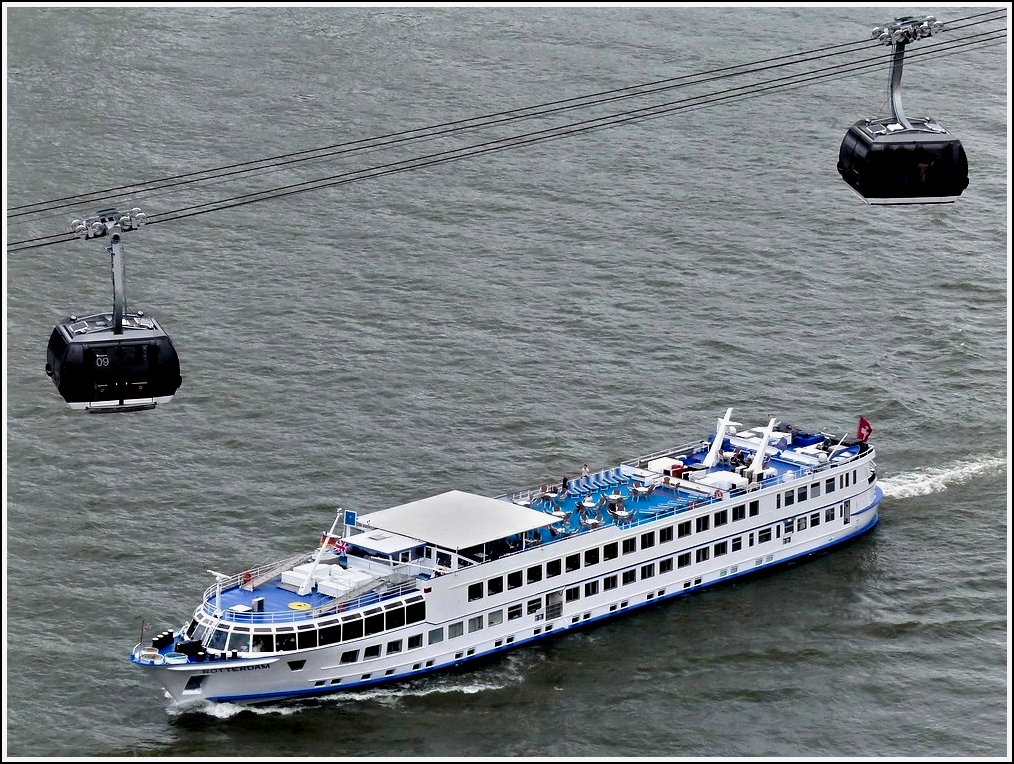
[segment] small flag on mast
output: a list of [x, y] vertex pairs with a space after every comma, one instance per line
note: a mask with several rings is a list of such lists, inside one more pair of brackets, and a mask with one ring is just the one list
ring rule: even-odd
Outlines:
[[866, 443], [873, 430], [872, 426], [865, 417], [860, 416], [857, 429], [857, 439]]

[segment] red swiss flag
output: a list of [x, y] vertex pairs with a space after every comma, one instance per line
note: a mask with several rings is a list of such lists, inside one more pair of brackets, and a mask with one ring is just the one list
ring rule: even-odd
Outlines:
[[866, 443], [873, 430], [871, 424], [862, 416], [859, 417], [856, 439]]

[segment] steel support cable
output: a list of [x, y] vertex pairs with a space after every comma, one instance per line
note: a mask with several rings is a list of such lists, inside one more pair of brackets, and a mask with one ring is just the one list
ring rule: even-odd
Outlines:
[[[748, 92], [718, 92], [588, 120], [461, 148], [304, 182], [163, 213], [150, 219], [150, 224], [170, 221], [309, 191], [377, 177], [529, 144], [667, 115], [675, 111], [694, 110], [730, 100], [757, 96], [776, 89], [800, 87], [814, 81], [852, 76], [860, 71], [882, 65], [882, 55], [865, 61], [875, 61], [858, 67], [851, 62], [732, 89]], [[910, 58], [952, 56], [954, 49], [1000, 41], [994, 40], [950, 41], [928, 50], [910, 53]], [[73, 240], [73, 234], [60, 234], [12, 243], [7, 249], [12, 252]], [[1006, 34], [996, 32], [983, 34]]]
[[[723, 76], [740, 76], [751, 71], [734, 72], [730, 71], [791, 58], [796, 58], [839, 48], [854, 47], [858, 45], [872, 45], [867, 41], [855, 41], [761, 60], [753, 63], [728, 66], [699, 73], [601, 92], [594, 94], [555, 101], [530, 107], [500, 112], [480, 117], [476, 117], [364, 139], [313, 149], [309, 149], [276, 156], [229, 165], [223, 167], [197, 171], [152, 181], [137, 183], [94, 192], [87, 192], [87, 195], [105, 194], [130, 191], [137, 193], [146, 190], [155, 190], [165, 187], [176, 185], [175, 180], [185, 184], [191, 182], [200, 182], [231, 174], [252, 172], [275, 166], [267, 163], [277, 162], [284, 164], [330, 156], [322, 153], [337, 149], [351, 151], [385, 145], [379, 142], [394, 138], [399, 142], [438, 135], [457, 130], [485, 126], [485, 120], [504, 121], [496, 118], [504, 117], [525, 119], [540, 115], [539, 111], [565, 104], [562, 108], [578, 108], [605, 101], [591, 101], [587, 103], [573, 103], [629, 91], [635, 92], [615, 96], [615, 98], [635, 97], [649, 91], [638, 91], [642, 88], [649, 88], [691, 78], [724, 72], [731, 72]], [[946, 22], [948, 31], [954, 31], [979, 24], [1005, 19], [1004, 10], [996, 9]], [[80, 203], [94, 200], [81, 200], [82, 194], [43, 202], [13, 207], [14, 213], [8, 213], [8, 218], [24, 214], [31, 214], [32, 211], [22, 212], [25, 208], [51, 206], [60, 202]], [[988, 15], [993, 17], [958, 26], [953, 26], [961, 22], [977, 18]], [[777, 66], [787, 66], [799, 63], [805, 63], [806, 59], [790, 61]], [[813, 59], [843, 54], [839, 52], [814, 56]], [[358, 144], [373, 144], [355, 148]], [[670, 85], [667, 87], [678, 87], [681, 85]], [[261, 165], [256, 168], [250, 165]]]
[[[549, 107], [557, 107], [561, 104], [571, 104], [560, 108], [566, 109], [579, 108], [621, 98], [634, 97], [666, 88], [658, 88], [654, 91], [645, 91], [641, 89], [707, 75], [755, 66], [789, 58], [797, 58], [837, 48], [853, 47], [857, 45], [871, 45], [864, 40], [831, 46], [827, 46], [798, 53], [769, 58], [756, 62], [714, 69], [709, 71], [622, 88], [589, 95], [555, 101], [540, 105], [451, 122], [424, 128], [419, 128], [372, 138], [358, 140], [321, 148], [305, 150], [277, 156], [230, 165], [221, 168], [197, 171], [158, 180], [127, 185], [49, 201], [18, 206], [9, 209], [15, 212], [8, 212], [8, 218], [44, 211], [25, 209], [51, 206], [60, 202], [68, 202], [59, 206], [67, 206], [71, 204], [102, 200], [107, 197], [92, 200], [84, 198], [85, 196], [132, 190], [135, 194], [148, 190], [154, 190], [175, 185], [202, 182], [231, 174], [255, 172], [273, 166], [267, 163], [283, 160], [280, 164], [312, 160], [330, 155], [319, 153], [336, 149], [345, 148], [341, 153], [375, 147], [382, 144], [375, 143], [357, 148], [348, 148], [361, 144], [381, 141], [391, 138], [398, 138], [397, 142], [416, 139], [458, 130], [485, 126], [484, 120], [490, 120], [507, 115], [516, 115], [510, 118], [526, 119], [541, 115], [537, 110]], [[1001, 10], [995, 10], [960, 18], [948, 23], [949, 31], [963, 28], [974, 25], [1002, 19], [1003, 16], [991, 19], [985, 19], [958, 27], [952, 25], [962, 21], [1005, 12]], [[747, 71], [735, 72], [708, 79], [716, 79], [729, 76], [738, 76], [776, 67], [769, 66]], [[584, 103], [572, 103], [579, 101], [586, 101], [618, 93], [625, 93], [625, 95], [617, 95], [612, 98]], [[787, 66], [806, 62], [806, 58], [802, 60], [785, 62], [776, 66]], [[824, 53], [811, 59], [843, 54], [839, 53]], [[667, 85], [668, 88], [683, 86], [681, 85]], [[429, 134], [425, 131], [442, 131]], [[559, 109], [548, 109], [546, 113]], [[412, 133], [423, 133], [412, 137]], [[250, 165], [261, 165], [257, 167], [250, 167]], [[236, 169], [246, 166], [244, 170]], [[224, 172], [231, 169], [235, 172]], [[707, 80], [697, 80], [698, 83]], [[479, 124], [465, 124], [470, 122]]]
[[[850, 76], [863, 70], [882, 66], [883, 56], [875, 56], [860, 62], [840, 64], [721, 91], [580, 121], [430, 154], [288, 185], [273, 189], [254, 192], [221, 200], [165, 212], [149, 217], [150, 224], [187, 217], [207, 206], [217, 210], [219, 204], [234, 206], [233, 202], [246, 203], [274, 198], [276, 193], [280, 196], [342, 184], [361, 178], [374, 177], [420, 166], [425, 166], [541, 141], [638, 121], [647, 118], [762, 94], [769, 91], [841, 76]], [[950, 49], [965, 47], [972, 43], [950, 41], [942, 45], [910, 54], [913, 59], [933, 55], [939, 56], [945, 54], [939, 48]]]
[[[195, 182], [264, 169], [263, 163], [276, 163], [282, 165], [331, 156], [320, 152], [342, 153], [388, 145], [384, 141], [395, 143], [481, 127], [515, 119], [527, 119], [556, 111], [579, 108], [624, 98], [634, 97], [661, 90], [696, 83], [666, 84], [790, 58], [797, 58], [830, 49], [860, 45], [871, 46], [870, 41], [858, 41], [775, 57], [751, 63], [728, 66], [703, 72], [569, 98], [526, 107], [368, 138], [228, 165], [222, 167], [198, 171], [40, 202], [11, 207], [7, 216], [11, 218], [46, 210], [28, 210], [28, 208], [60, 206], [93, 201], [82, 197], [129, 191], [134, 193], [187, 183]], [[716, 78], [745, 75], [752, 71], [726, 73]], [[785, 66], [806, 62], [802, 59], [777, 65]], [[816, 59], [844, 53], [824, 53]], [[657, 88], [652, 91], [643, 88]]]
[[[138, 188], [137, 194], [174, 185], [187, 185], [211, 181], [228, 182], [220, 178], [233, 174], [245, 174], [248, 178], [253, 174], [261, 174], [275, 171], [277, 166], [299, 162], [309, 162], [327, 158], [335, 155], [365, 150], [377, 150], [404, 141], [426, 139], [451, 132], [476, 129], [518, 119], [529, 119], [545, 116], [551, 113], [597, 105], [621, 99], [650, 95], [676, 88], [732, 77], [742, 76], [784, 66], [790, 66], [842, 54], [841, 52], [825, 53], [814, 56], [809, 55], [817, 52], [846, 47], [854, 47], [860, 43], [844, 43], [836, 46], [829, 46], [800, 53], [774, 57], [750, 64], [737, 65], [660, 81], [608, 91], [596, 94], [553, 102], [549, 104], [501, 113], [515, 116], [501, 119], [492, 119], [500, 115], [490, 115], [444, 124], [457, 126], [440, 130], [440, 125], [429, 128], [421, 128], [396, 135], [403, 136], [386, 144], [377, 142], [382, 141], [384, 137], [360, 140], [338, 145], [347, 147], [329, 154], [319, 153], [335, 147], [328, 147], [297, 152], [286, 156], [297, 156], [316, 153], [316, 156], [303, 156], [299, 159], [290, 159], [274, 166], [262, 164], [271, 159], [257, 160], [241, 164], [248, 165], [261, 163], [260, 167], [250, 168], [229, 173], [222, 173], [217, 176], [211, 175], [215, 170], [198, 171], [187, 175], [204, 174], [206, 177], [157, 186], [160, 181], [154, 181], [120, 188]], [[8, 218], [37, 213], [36, 209], [8, 214]], [[771, 66], [756, 66], [760, 64], [775, 61], [780, 61], [787, 58], [798, 59]], [[655, 87], [661, 83], [669, 83], [684, 80], [680, 84]], [[109, 197], [101, 197], [92, 201], [102, 201], [109, 204]], [[727, 72], [718, 76], [704, 77], [715, 72]], [[76, 203], [83, 203], [87, 201], [82, 197], [77, 197]], [[605, 98], [599, 97], [613, 93], [623, 93]], [[701, 78], [691, 82], [685, 82], [692, 78]], [[807, 59], [800, 59], [803, 55], [811, 56]], [[361, 144], [355, 148], [348, 148], [355, 144]], [[548, 110], [544, 106], [556, 106]], [[26, 205], [18, 209], [24, 210], [24, 207], [37, 205]], [[13, 246], [23, 242], [11, 242]], [[741, 69], [735, 73], [729, 70]], [[557, 104], [569, 104], [564, 106], [557, 106]], [[868, 47], [871, 43], [862, 43]], [[69, 203], [61, 206], [71, 206]], [[415, 136], [408, 135], [416, 132]], [[535, 110], [542, 108], [541, 112]]]

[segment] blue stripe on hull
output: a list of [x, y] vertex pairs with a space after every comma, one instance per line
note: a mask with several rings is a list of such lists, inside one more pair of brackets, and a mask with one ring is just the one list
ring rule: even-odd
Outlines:
[[592, 618], [566, 628], [546, 632], [523, 639], [518, 639], [510, 645], [494, 649], [454, 662], [415, 671], [410, 676], [386, 677], [347, 684], [332, 688], [316, 688], [264, 695], [237, 695], [205, 699], [214, 702], [263, 703], [312, 697], [321, 697], [379, 685], [389, 685], [457, 667], [479, 660], [492, 658], [500, 654], [537, 641], [566, 634], [578, 628], [584, 628], [600, 621], [629, 613], [635, 610], [699, 592], [731, 581], [771, 570], [820, 554], [854, 540], [872, 530], [879, 522], [879, 505], [883, 498], [883, 490], [877, 486], [874, 499], [868, 506], [850, 515], [855, 524], [854, 530], [818, 547], [811, 548], [801, 553], [757, 566], [687, 589], [683, 589]]

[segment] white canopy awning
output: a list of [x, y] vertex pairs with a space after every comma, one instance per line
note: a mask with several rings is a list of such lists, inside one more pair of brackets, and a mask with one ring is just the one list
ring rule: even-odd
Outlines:
[[453, 490], [445, 493], [360, 516], [358, 525], [382, 530], [456, 551], [473, 547], [550, 525], [559, 520], [550, 514], [527, 508], [508, 501]]

